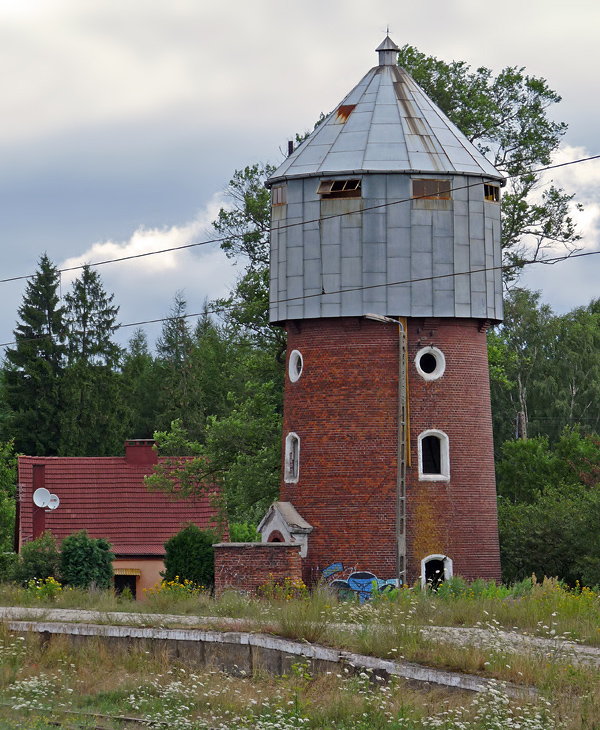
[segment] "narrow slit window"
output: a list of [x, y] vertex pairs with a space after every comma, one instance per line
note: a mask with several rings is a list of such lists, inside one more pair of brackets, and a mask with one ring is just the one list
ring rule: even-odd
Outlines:
[[324, 199], [341, 198], [360, 198], [362, 194], [361, 183], [361, 179], [349, 179], [345, 180], [321, 180], [317, 193]]
[[299, 477], [299, 462], [300, 440], [296, 433], [289, 433], [286, 438], [285, 451], [285, 481], [294, 483], [298, 481]]
[[488, 184], [484, 184], [484, 200], [491, 202], [500, 202], [500, 187], [495, 185]]
[[287, 202], [287, 185], [280, 185], [272, 188], [272, 205], [275, 206], [285, 205]]
[[451, 199], [452, 184], [450, 180], [420, 179], [413, 179], [412, 182], [413, 193], [412, 197], [418, 199], [442, 199], [447, 200]]

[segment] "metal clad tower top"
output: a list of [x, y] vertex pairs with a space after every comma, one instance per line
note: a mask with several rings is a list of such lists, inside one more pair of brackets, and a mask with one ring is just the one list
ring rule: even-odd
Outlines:
[[397, 47], [388, 35], [377, 49], [380, 64], [374, 67], [266, 182], [273, 189], [270, 264], [270, 322], [281, 323], [287, 320], [361, 316], [367, 313], [413, 317], [476, 318], [493, 321], [502, 320], [500, 185], [503, 177], [428, 98], [407, 72], [397, 66]]
[[493, 166], [426, 95], [404, 69], [397, 66], [397, 45], [387, 36], [376, 50], [379, 54], [379, 65], [371, 69], [325, 120], [286, 160], [272, 175], [268, 184], [293, 177], [365, 172], [384, 172], [459, 173], [503, 179]]

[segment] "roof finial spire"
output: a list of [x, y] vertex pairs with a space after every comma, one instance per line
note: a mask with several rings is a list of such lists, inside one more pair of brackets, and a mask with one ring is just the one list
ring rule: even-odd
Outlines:
[[379, 54], [379, 65], [397, 65], [397, 56], [399, 49], [397, 45], [393, 42], [389, 36], [389, 26], [388, 24], [386, 37], [376, 50]]

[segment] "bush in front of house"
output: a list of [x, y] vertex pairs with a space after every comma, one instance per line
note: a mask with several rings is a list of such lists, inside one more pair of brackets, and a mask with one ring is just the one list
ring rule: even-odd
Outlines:
[[43, 581], [50, 577], [57, 578], [59, 574], [60, 556], [55, 538], [47, 530], [39, 538], [22, 544], [20, 553], [12, 571], [12, 580], [26, 587], [31, 580], [38, 579]]
[[187, 580], [210, 590], [214, 584], [214, 550], [213, 546], [217, 541], [217, 535], [212, 530], [201, 530], [197, 525], [190, 523], [182, 530], [168, 540], [165, 544], [165, 570], [163, 575], [166, 583], [177, 579], [182, 583]]
[[90, 538], [86, 530], [82, 530], [63, 539], [61, 544], [60, 565], [60, 573], [64, 582], [73, 587], [88, 589], [92, 587], [108, 590], [112, 586], [113, 572], [112, 562], [115, 556], [111, 553], [111, 545], [105, 538]]

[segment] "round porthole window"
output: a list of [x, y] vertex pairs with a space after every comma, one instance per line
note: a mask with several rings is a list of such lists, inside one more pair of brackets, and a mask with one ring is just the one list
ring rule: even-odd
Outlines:
[[417, 370], [422, 377], [427, 380], [435, 380], [441, 377], [444, 373], [446, 364], [444, 355], [441, 350], [432, 346], [428, 346], [418, 351], [415, 359], [415, 363]]
[[303, 359], [301, 353], [297, 350], [293, 350], [290, 356], [288, 366], [288, 372], [289, 378], [291, 382], [296, 382], [300, 377], [302, 373], [303, 367]]

